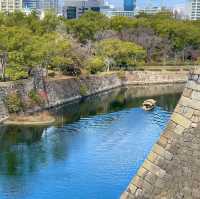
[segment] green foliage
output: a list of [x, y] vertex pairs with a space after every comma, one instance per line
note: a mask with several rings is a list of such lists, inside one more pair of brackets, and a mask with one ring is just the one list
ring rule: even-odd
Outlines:
[[105, 16], [102, 14], [96, 12], [88, 11], [78, 20], [70, 20], [65, 22], [67, 31], [73, 35], [74, 37], [78, 38], [80, 42], [85, 43], [89, 40], [94, 40], [95, 38], [96, 33], [105, 30], [109, 27], [109, 19]]
[[6, 78], [12, 81], [23, 79], [29, 78], [28, 77], [27, 70], [24, 69], [19, 65], [16, 64], [8, 67], [7, 66], [6, 73]]
[[88, 89], [86, 85], [82, 84], [80, 86], [80, 95], [83, 96], [87, 96], [88, 92]]
[[175, 64], [199, 63], [198, 57], [200, 57], [200, 21], [176, 20], [170, 12], [164, 10], [156, 15], [149, 15], [142, 13], [136, 17], [131, 18], [120, 16], [109, 18], [100, 13], [91, 11], [87, 12], [78, 19], [70, 20], [58, 17], [52, 11], [48, 11], [43, 19], [39, 19], [37, 12], [32, 12], [29, 16], [21, 12], [7, 13], [0, 13], [0, 55], [5, 55], [0, 57], [0, 62], [3, 63], [5, 68], [4, 73], [0, 78], [15, 80], [23, 78], [27, 78], [28, 70], [35, 68], [42, 68], [47, 71], [49, 69], [60, 71], [64, 74], [71, 74], [68, 72], [78, 68], [81, 72], [84, 63], [87, 70], [94, 74], [115, 67], [125, 69], [145, 64], [149, 65], [154, 64], [158, 65]]
[[39, 105], [43, 105], [44, 103], [44, 101], [41, 97], [37, 92], [35, 89], [33, 89], [29, 91], [28, 95], [31, 100], [36, 104]]
[[8, 95], [5, 99], [5, 102], [7, 105], [9, 113], [17, 113], [23, 111], [24, 106], [20, 95], [19, 93], [15, 92], [16, 93], [12, 93]]
[[96, 57], [98, 56], [89, 58], [89, 60], [87, 60], [86, 65], [86, 69], [92, 74], [96, 74], [96, 73], [104, 71], [105, 67], [105, 65], [104, 61], [102, 57]]
[[134, 26], [136, 22], [135, 20], [124, 16], [114, 16], [116, 17], [112, 17], [110, 23], [110, 25], [111, 29], [112, 29], [118, 32], [122, 32], [123, 30], [128, 29]]
[[145, 50], [140, 46], [134, 43], [130, 42], [123, 41], [116, 39], [106, 39], [108, 40], [104, 40], [97, 44], [97, 54], [104, 58], [106, 60], [112, 60], [112, 65], [116, 66], [117, 67], [125, 67], [125, 68], [129, 67], [133, 67], [139, 64], [143, 63], [145, 56]]
[[60, 21], [58, 17], [56, 16], [55, 12], [51, 11], [47, 11], [45, 14], [45, 16], [41, 23], [44, 30], [44, 32], [50, 33], [51, 32], [55, 31], [57, 26], [59, 25]]

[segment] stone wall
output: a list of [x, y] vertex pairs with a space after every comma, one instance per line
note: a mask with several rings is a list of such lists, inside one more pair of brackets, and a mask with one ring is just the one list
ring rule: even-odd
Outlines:
[[184, 90], [181, 98], [173, 114], [169, 123], [157, 143], [153, 146], [152, 150], [138, 171], [136, 175], [130, 183], [126, 191], [122, 194], [121, 199], [171, 199], [194, 198], [192, 199], [200, 198], [200, 174], [199, 170], [200, 166], [200, 135], [199, 133], [200, 129], [198, 125], [200, 121], [200, 71], [197, 70], [190, 74], [188, 82]]
[[[28, 99], [28, 94], [35, 86], [39, 90], [45, 89], [46, 94], [48, 99], [45, 108], [53, 107], [73, 100], [80, 99], [85, 96], [92, 95], [104, 91], [119, 87], [125, 85], [141, 85], [150, 84], [173, 83], [182, 83], [187, 81], [187, 72], [153, 72], [133, 71], [135, 72], [115, 73], [107, 74], [103, 75], [83, 77], [78, 78], [58, 79], [49, 79], [44, 86], [42, 85], [43, 81], [39, 81], [28, 80], [18, 81], [14, 82], [0, 83], [0, 110], [3, 110], [0, 115], [0, 120], [8, 118], [8, 112], [4, 103], [5, 97], [10, 93], [17, 91], [21, 94], [25, 103]], [[27, 110], [30, 112], [41, 110], [41, 107], [32, 107], [31, 110]]]
[[7, 119], [9, 116], [8, 110], [5, 101], [7, 96], [12, 93], [16, 91], [18, 91], [21, 95], [23, 98], [23, 100], [27, 100], [27, 95], [30, 90], [33, 89], [33, 80], [22, 80], [24, 81], [8, 82], [1, 82], [0, 85], [0, 123]]
[[82, 97], [80, 89], [83, 88], [86, 90], [86, 95], [90, 95], [115, 88], [125, 85], [134, 85], [157, 84], [181, 83], [187, 82], [187, 73], [185, 72], [180, 73], [174, 72], [149, 72], [135, 71], [133, 72], [119, 73], [115, 73], [107, 75], [99, 76], [91, 76], [77, 79], [73, 78], [66, 80], [59, 80], [49, 81], [47, 88], [49, 100], [49, 105], [50, 107], [71, 101], [76, 99], [80, 99]]

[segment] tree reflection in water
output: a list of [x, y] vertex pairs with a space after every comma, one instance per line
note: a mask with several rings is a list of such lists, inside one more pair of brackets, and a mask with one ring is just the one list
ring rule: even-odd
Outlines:
[[[66, 150], [67, 143], [63, 143], [63, 135], [57, 134], [54, 130], [52, 135], [49, 135], [54, 142], [49, 143], [48, 138], [46, 141], [45, 137], [48, 131], [51, 132], [51, 129], [46, 129], [42, 127], [23, 127], [9, 126], [11, 127], [2, 126], [0, 133], [0, 174], [15, 175], [23, 175], [23, 172], [34, 172], [40, 164], [44, 164], [47, 163], [47, 151], [50, 152], [55, 160], [59, 160], [67, 157]], [[167, 111], [172, 112], [180, 96], [181, 95], [174, 95], [176, 92], [180, 93], [184, 85], [169, 85], [168, 87], [160, 85], [161, 86], [151, 86], [133, 87], [116, 89], [97, 95], [88, 98], [83, 101], [69, 104], [53, 109], [52, 112], [56, 115], [58, 128], [67, 123], [71, 123], [80, 119], [81, 118], [104, 113], [119, 111], [123, 109], [137, 107], [141, 106], [142, 102], [148, 97], [140, 97], [146, 95], [157, 100], [158, 102], [158, 106], [164, 107]], [[36, 150], [31, 150], [34, 144], [39, 142]], [[47, 145], [52, 143], [51, 147]], [[157, 96], [160, 92], [162, 95]], [[173, 91], [173, 94], [169, 93]], [[42, 136], [44, 136], [42, 140]]]
[[[166, 121], [166, 118], [158, 117], [157, 110], [160, 111], [158, 107], [164, 107], [164, 109], [170, 112], [174, 109], [183, 89], [183, 85], [159, 85], [154, 86], [148, 86], [123, 88], [117, 89], [87, 98], [82, 101], [64, 105], [51, 110], [55, 115], [57, 119], [57, 125], [48, 128], [40, 127], [32, 127], [0, 126], [0, 188], [3, 193], [13, 193], [18, 194], [16, 198], [20, 198], [20, 194], [24, 194], [26, 191], [31, 189], [26, 182], [28, 180], [32, 183], [31, 178], [35, 173], [39, 172], [48, 165], [53, 162], [66, 161], [72, 149], [72, 145], [76, 145], [81, 148], [82, 145], [87, 143], [87, 136], [80, 133], [82, 128], [81, 123], [77, 122], [80, 118], [86, 118], [101, 114], [106, 114], [136, 107], [140, 107], [143, 101], [148, 98], [153, 98], [157, 100], [158, 109], [155, 110], [153, 114], [153, 122], [158, 125], [164, 125]], [[116, 120], [118, 115], [110, 117], [104, 117], [100, 120], [95, 122], [94, 124], [91, 123], [87, 126], [99, 125], [103, 128], [104, 126], [112, 124]], [[105, 136], [112, 136], [111, 133], [104, 136], [104, 139], [109, 139]], [[66, 125], [70, 123], [70, 126]], [[23, 186], [23, 192], [21, 189]]]

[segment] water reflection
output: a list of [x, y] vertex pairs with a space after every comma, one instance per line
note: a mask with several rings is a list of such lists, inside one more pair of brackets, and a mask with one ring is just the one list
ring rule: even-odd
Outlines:
[[177, 103], [177, 102], [184, 87], [184, 84], [177, 84], [175, 85], [162, 85], [140, 86], [132, 86], [121, 88], [116, 89], [100, 94], [95, 95], [91, 97], [87, 98], [82, 102], [78, 102], [70, 104], [65, 105], [57, 108], [52, 111], [57, 117], [58, 125], [62, 125], [66, 123], [70, 123], [78, 120], [83, 117], [112, 112], [118, 111], [127, 108], [140, 107], [144, 100], [148, 98], [153, 98], [158, 101], [157, 105], [164, 108], [167, 111], [172, 112]]
[[[111, 199], [116, 197], [126, 186], [133, 174], [133, 167], [135, 172], [142, 162], [168, 120], [171, 112], [174, 109], [184, 85], [168, 86], [153, 86], [133, 87], [118, 89], [90, 97], [81, 102], [72, 103], [52, 110], [57, 118], [57, 125], [48, 128], [14, 127], [1, 126], [0, 131], [0, 199], [39, 199], [70, 198], [75, 199], [96, 198]], [[150, 97], [152, 97], [158, 101], [158, 107], [152, 112], [145, 112], [139, 108], [144, 100]], [[100, 193], [104, 193], [103, 198]]]

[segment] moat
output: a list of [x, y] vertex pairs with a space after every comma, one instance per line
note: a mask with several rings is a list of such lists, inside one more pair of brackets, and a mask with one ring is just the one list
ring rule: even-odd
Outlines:
[[[46, 128], [26, 127], [10, 127], [2, 126], [0, 132], [0, 199], [64, 199], [68, 198], [73, 199], [115, 199], [120, 197], [120, 195], [125, 189], [147, 156], [155, 142], [159, 137], [166, 125], [180, 97], [183, 85], [176, 85], [167, 86], [131, 87], [118, 89], [87, 98], [80, 102], [75, 102], [52, 110], [57, 119], [56, 125]], [[143, 101], [151, 97], [157, 100], [157, 106], [152, 112], [146, 112], [140, 108]]]

